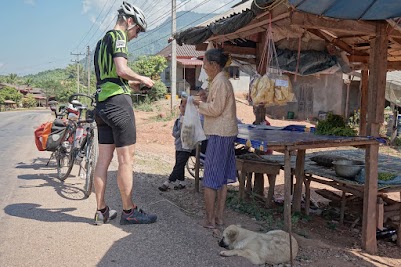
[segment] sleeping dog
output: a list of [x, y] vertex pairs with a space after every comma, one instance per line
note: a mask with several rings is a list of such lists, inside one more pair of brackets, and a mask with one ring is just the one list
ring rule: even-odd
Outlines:
[[[287, 232], [280, 230], [275, 230], [264, 233], [258, 233], [244, 229], [238, 226], [230, 225], [223, 232], [223, 236], [218, 245], [229, 250], [219, 252], [221, 256], [241, 256], [247, 258], [254, 264], [277, 264], [290, 261], [290, 248], [289, 235]], [[292, 258], [295, 258], [298, 252], [298, 244], [295, 238], [292, 236]]]

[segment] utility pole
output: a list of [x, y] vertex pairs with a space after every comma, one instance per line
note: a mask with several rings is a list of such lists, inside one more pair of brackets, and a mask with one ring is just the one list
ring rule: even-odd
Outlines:
[[79, 56], [81, 55], [85, 55], [81, 53], [76, 54], [71, 52], [71, 55], [76, 56], [77, 56], [77, 59], [75, 60], [70, 60], [73, 62], [77, 63], [77, 93], [79, 93], [79, 75], [80, 77], [79, 72]]
[[88, 74], [87, 79], [88, 77], [87, 83], [88, 95], [90, 95], [90, 73], [91, 75], [90, 71], [91, 67], [90, 69], [90, 61], [91, 63], [90, 56], [90, 48], [91, 47], [87, 46], [87, 72]]
[[[176, 97], [176, 75], [177, 71], [176, 50], [176, 41], [174, 38], [171, 43], [171, 73], [171, 112], [173, 112], [174, 108], [174, 104]], [[176, 31], [176, 0], [172, 0], [172, 36]]]

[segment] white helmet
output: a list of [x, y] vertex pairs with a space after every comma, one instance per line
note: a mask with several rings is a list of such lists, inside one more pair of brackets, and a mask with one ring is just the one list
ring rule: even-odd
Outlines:
[[118, 11], [120, 15], [126, 15], [132, 17], [137, 25], [140, 27], [142, 32], [145, 32], [147, 27], [147, 24], [145, 20], [145, 16], [142, 10], [135, 6], [130, 4], [130, 3], [123, 1], [123, 2], [120, 9]]

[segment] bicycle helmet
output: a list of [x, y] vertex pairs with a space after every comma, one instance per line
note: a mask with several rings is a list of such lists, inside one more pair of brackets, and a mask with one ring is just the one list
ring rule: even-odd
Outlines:
[[147, 24], [145, 20], [145, 16], [142, 10], [135, 6], [130, 4], [130, 3], [123, 1], [123, 2], [120, 9], [119, 10], [119, 14], [121, 14], [129, 16], [133, 18], [136, 24], [140, 27], [142, 32], [145, 32], [147, 27]]

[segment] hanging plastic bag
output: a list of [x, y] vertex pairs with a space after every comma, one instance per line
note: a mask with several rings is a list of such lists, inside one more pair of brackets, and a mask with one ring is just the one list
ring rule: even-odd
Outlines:
[[[253, 105], [262, 105], [266, 106], [283, 105], [289, 102], [295, 102], [296, 100], [290, 80], [288, 76], [282, 73], [278, 60], [277, 52], [275, 46], [271, 25], [270, 21], [266, 34], [266, 43], [262, 53], [261, 60], [258, 67], [259, 74], [260, 73], [264, 72], [264, 75], [253, 82], [252, 85], [250, 94], [253, 101]], [[266, 70], [262, 69], [265, 64]]]
[[202, 126], [199, 113], [197, 109], [193, 103], [193, 97], [189, 96], [187, 101], [184, 118], [182, 124], [181, 135], [182, 147], [185, 149], [194, 149], [197, 143], [201, 141], [206, 139]]

